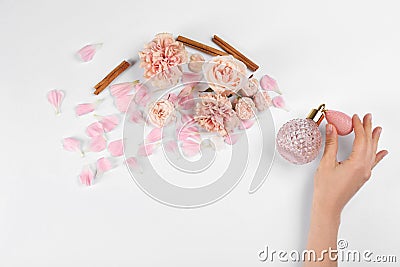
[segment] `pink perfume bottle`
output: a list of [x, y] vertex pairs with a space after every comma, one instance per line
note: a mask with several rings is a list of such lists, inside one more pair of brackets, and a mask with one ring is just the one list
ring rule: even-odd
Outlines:
[[312, 109], [306, 119], [294, 119], [284, 124], [278, 132], [276, 141], [277, 149], [281, 156], [292, 163], [297, 164], [305, 164], [310, 162], [316, 158], [322, 146], [322, 139], [321, 134], [318, 128], [319, 125], [324, 118], [325, 105], [323, 104], [316, 109]]

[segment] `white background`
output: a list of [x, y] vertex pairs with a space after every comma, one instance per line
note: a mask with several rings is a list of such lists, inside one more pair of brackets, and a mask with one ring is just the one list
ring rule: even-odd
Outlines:
[[[211, 44], [210, 37], [214, 34], [220, 35], [262, 66], [256, 76], [268, 73], [277, 79], [291, 109], [290, 114], [280, 110], [273, 111], [276, 127], [295, 117], [304, 117], [312, 107], [326, 102], [328, 108], [341, 110], [351, 114], [373, 112], [373, 122], [384, 127], [380, 146], [389, 150], [389, 155], [374, 171], [371, 179], [344, 210], [339, 236], [347, 240], [351, 249], [369, 249], [378, 254], [393, 254], [400, 260], [399, 167], [399, 121], [398, 117], [400, 56], [399, 1], [256, 1], [234, 2], [204, 1], [22, 1], [0, 0], [0, 104], [1, 123], [0, 178], [0, 266], [257, 266], [268, 265], [258, 261], [256, 253], [266, 245], [273, 249], [305, 249], [308, 228], [313, 176], [317, 162], [304, 166], [293, 166], [277, 157], [267, 181], [254, 196], [247, 193], [250, 177], [246, 178], [230, 195], [213, 205], [198, 209], [186, 210], [167, 207], [151, 199], [138, 189], [123, 166], [103, 176], [94, 187], [80, 187], [76, 180], [81, 167], [92, 159], [82, 159], [75, 154], [63, 151], [60, 141], [63, 137], [80, 133], [91, 119], [74, 117], [73, 108], [77, 103], [93, 101], [91, 87], [122, 59], [134, 57], [144, 44], [159, 32], [169, 32]], [[74, 54], [84, 44], [103, 42], [104, 46], [89, 64], [79, 63]], [[46, 93], [54, 88], [66, 91], [62, 115], [56, 117], [46, 99]], [[341, 159], [349, 153], [353, 135], [340, 139]], [[347, 263], [341, 266], [365, 266]], [[127, 74], [126, 79], [134, 79]]]

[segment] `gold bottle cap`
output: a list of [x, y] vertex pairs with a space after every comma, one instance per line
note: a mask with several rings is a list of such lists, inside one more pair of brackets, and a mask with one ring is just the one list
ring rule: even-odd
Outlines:
[[325, 117], [324, 113], [325, 109], [325, 104], [321, 104], [317, 109], [312, 109], [308, 115], [307, 118], [313, 120], [317, 125], [321, 125], [320, 124], [324, 118]]

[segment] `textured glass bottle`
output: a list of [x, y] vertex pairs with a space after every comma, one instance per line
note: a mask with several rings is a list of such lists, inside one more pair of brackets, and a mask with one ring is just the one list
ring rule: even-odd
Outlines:
[[276, 141], [277, 149], [283, 158], [295, 164], [305, 164], [310, 162], [316, 158], [322, 146], [322, 139], [321, 134], [318, 128], [319, 125], [324, 118], [324, 111], [325, 105], [321, 104], [317, 109], [313, 109], [307, 117], [306, 119], [294, 119], [284, 124], [278, 132]]

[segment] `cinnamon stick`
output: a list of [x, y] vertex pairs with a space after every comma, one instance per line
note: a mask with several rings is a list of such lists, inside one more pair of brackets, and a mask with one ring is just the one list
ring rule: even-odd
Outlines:
[[259, 67], [258, 65], [245, 56], [240, 52], [225, 41], [216, 35], [213, 36], [212, 41], [222, 48], [225, 51], [244, 63], [250, 70], [254, 71], [258, 69]]
[[97, 95], [103, 91], [109, 84], [130, 66], [130, 63], [124, 60], [123, 62], [122, 62], [116, 67], [102, 80], [96, 85], [93, 87], [96, 89], [94, 93], [96, 95]]
[[176, 40], [182, 43], [187, 46], [191, 47], [195, 49], [210, 55], [214, 56], [221, 55], [219, 56], [226, 55], [228, 54], [224, 52], [214, 48], [198, 42], [182, 36], [178, 36]]

